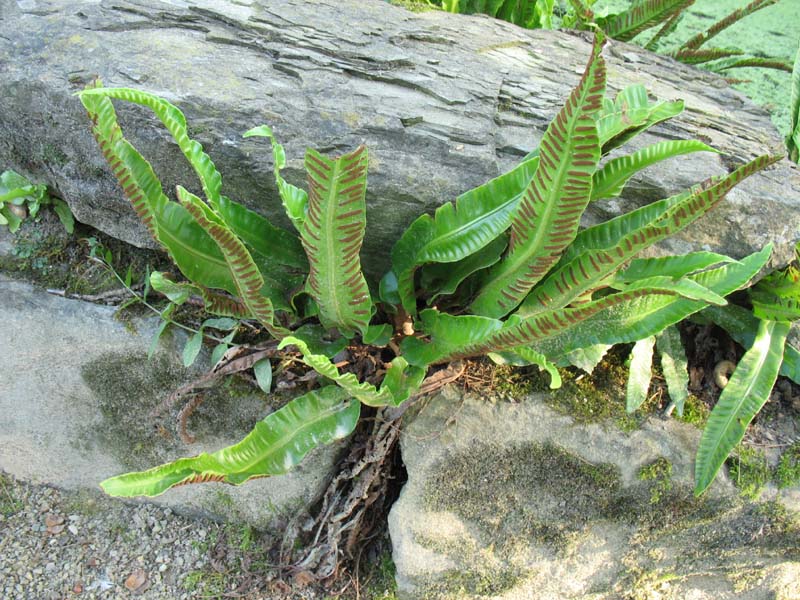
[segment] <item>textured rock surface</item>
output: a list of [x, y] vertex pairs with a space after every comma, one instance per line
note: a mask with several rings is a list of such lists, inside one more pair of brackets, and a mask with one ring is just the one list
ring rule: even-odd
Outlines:
[[534, 396], [519, 404], [491, 404], [485, 400], [453, 395], [434, 398], [404, 431], [401, 447], [410, 478], [390, 515], [390, 531], [401, 599], [495, 598], [536, 600], [548, 598], [665, 598], [678, 599], [759, 598], [797, 598], [800, 575], [800, 522], [779, 502], [746, 504], [731, 495], [731, 485], [722, 475], [708, 496], [696, 501], [691, 494], [692, 460], [700, 431], [687, 425], [652, 418], [634, 432], [622, 433], [612, 425], [575, 425], [571, 418], [555, 413]]
[[[177, 104], [187, 113], [193, 135], [203, 143], [223, 174], [227, 195], [273, 215], [282, 223], [265, 141], [240, 139], [243, 131], [267, 121], [286, 144], [290, 165], [287, 177], [295, 183], [302, 181], [302, 155], [307, 146], [338, 154], [365, 142], [371, 150], [368, 234], [363, 262], [374, 276], [387, 266], [387, 246], [416, 215], [501, 172], [538, 143], [546, 125], [577, 80], [590, 47], [582, 36], [550, 31], [524, 31], [502, 22], [433, 12], [413, 14], [378, 0], [169, 1], [65, 2], [61, 0], [29, 0], [0, 3], [0, 163], [50, 184], [70, 203], [78, 219], [137, 245], [150, 243], [123, 199], [90, 136], [84, 113], [73, 93], [98, 76], [109, 86], [130, 86], [158, 93]], [[767, 115], [716, 77], [618, 42], [606, 49], [611, 88], [643, 82], [658, 99], [686, 99], [686, 113], [646, 137], [641, 143], [695, 136], [721, 149], [726, 156], [697, 154], [654, 167], [633, 183], [622, 201], [594, 207], [590, 220], [605, 218], [619, 208], [663, 197], [782, 144]], [[702, 246], [739, 257], [772, 241], [777, 245], [775, 265], [789, 260], [800, 221], [800, 172], [786, 161], [732, 191], [726, 203], [683, 235], [662, 244], [659, 251], [682, 252]], [[119, 111], [128, 135], [153, 162], [167, 189], [194, 180], [167, 135], [145, 111], [123, 106]]]
[[[104, 478], [127, 471], [148, 468], [171, 459], [217, 449], [241, 439], [270, 409], [264, 396], [236, 393], [235, 387], [206, 395], [205, 401], [188, 423], [200, 442], [187, 447], [173, 438], [174, 419], [159, 423], [149, 412], [192, 374], [181, 367], [175, 347], [167, 342], [150, 362], [146, 356], [157, 322], [152, 319], [136, 323], [134, 334], [113, 317], [115, 309], [57, 297], [0, 275], [0, 300], [5, 312], [0, 334], [0, 348], [4, 349], [0, 370], [0, 470], [26, 479], [72, 489], [95, 488]], [[272, 526], [301, 508], [317, 494], [336, 453], [328, 447], [288, 475], [255, 481], [243, 487], [209, 484], [172, 489], [157, 500], [184, 509], [196, 509], [262, 526]]]

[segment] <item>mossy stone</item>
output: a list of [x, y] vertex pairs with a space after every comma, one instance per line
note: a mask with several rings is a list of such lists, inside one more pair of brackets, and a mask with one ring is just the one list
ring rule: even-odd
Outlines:
[[[166, 353], [157, 353], [151, 360], [143, 353], [112, 353], [88, 363], [81, 370], [82, 378], [95, 395], [102, 418], [101, 426], [83, 432], [82, 437], [106, 448], [126, 469], [145, 469], [188, 451], [175, 435], [176, 413], [183, 405], [169, 406], [168, 396], [189, 379], [197, 376], [198, 372], [186, 369]], [[249, 432], [258, 420], [270, 412], [264, 395], [257, 393], [250, 387], [230, 379], [213, 389], [204, 391], [205, 398], [188, 421], [188, 429], [200, 440], [212, 438], [239, 439]], [[153, 413], [163, 403], [165, 408], [157, 418]]]

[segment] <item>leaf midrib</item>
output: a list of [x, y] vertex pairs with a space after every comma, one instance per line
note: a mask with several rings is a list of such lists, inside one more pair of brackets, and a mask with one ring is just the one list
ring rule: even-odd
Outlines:
[[338, 206], [336, 201], [342, 160], [332, 161], [333, 169], [330, 179], [330, 185], [327, 190], [325, 217], [323, 225], [324, 231], [319, 233], [324, 234], [326, 249], [326, 276], [329, 296], [336, 318], [336, 324], [346, 325], [349, 321], [343, 313], [338, 293], [338, 267], [335, 262], [336, 245], [337, 239], [334, 233], [336, 216]]
[[[553, 201], [556, 189], [561, 189], [564, 179], [564, 174], [568, 171], [571, 164], [571, 160], [563, 160], [557, 170], [559, 177], [553, 179], [553, 184], [549, 189], [543, 185], [547, 192], [546, 212], [538, 217], [538, 224], [535, 229], [533, 238], [520, 247], [520, 251], [513, 253], [517, 256], [510, 255], [506, 258], [512, 261], [508, 263], [501, 263], [501, 270], [485, 284], [484, 289], [491, 289], [500, 281], [516, 277], [515, 274], [531, 260], [537, 258], [540, 253], [542, 240], [547, 234], [549, 228], [541, 225], [550, 223], [553, 211], [557, 210], [557, 202]], [[574, 137], [570, 137], [565, 155], [572, 155], [575, 144]], [[536, 175], [530, 184], [534, 185], [536, 181]], [[580, 112], [576, 117], [576, 123], [580, 118]], [[574, 130], [574, 123], [570, 129]], [[541, 161], [538, 168], [542, 167]]]
[[[445, 244], [452, 239], [457, 239], [465, 231], [479, 228], [481, 223], [491, 220], [491, 218], [507, 208], [511, 204], [519, 202], [525, 192], [523, 191], [499, 205], [490, 211], [482, 214], [459, 227], [431, 240], [419, 252], [420, 261], [424, 261], [430, 257], [430, 247]], [[441, 261], [444, 262], [455, 262], [461, 259], [456, 259], [452, 261]], [[439, 224], [434, 221], [434, 228]], [[473, 251], [481, 250], [480, 248]]]

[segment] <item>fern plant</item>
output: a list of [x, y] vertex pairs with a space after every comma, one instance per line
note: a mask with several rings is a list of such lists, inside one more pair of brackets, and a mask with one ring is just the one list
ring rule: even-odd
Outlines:
[[633, 0], [628, 8], [618, 13], [596, 17], [592, 9], [595, 0], [487, 0], [438, 0], [437, 4], [450, 13], [471, 14], [481, 13], [531, 29], [558, 26], [584, 28], [598, 26], [611, 38], [628, 42], [650, 30], [657, 30], [643, 45], [646, 49], [668, 54], [677, 60], [689, 64], [695, 64], [712, 71], [721, 73], [734, 68], [755, 67], [791, 71], [792, 65], [781, 59], [750, 55], [737, 48], [705, 47], [706, 43], [721, 32], [757, 11], [775, 4], [779, 0], [753, 0], [713, 24], [704, 31], [682, 42], [675, 48], [665, 48], [664, 38], [675, 30], [686, 9], [693, 5], [695, 0]]
[[[635, 259], [636, 253], [686, 227], [714, 207], [734, 185], [778, 159], [768, 155], [757, 157], [726, 176], [711, 178], [694, 188], [580, 231], [580, 217], [590, 202], [619, 195], [628, 180], [644, 167], [679, 154], [714, 150], [695, 140], [666, 141], [607, 161], [602, 158], [648, 128], [683, 111], [683, 102], [651, 102], [642, 86], [628, 87], [612, 99], [605, 96], [604, 35], [597, 34], [583, 77], [548, 128], [539, 146], [515, 168], [414, 221], [391, 249], [391, 267], [374, 293], [361, 272], [359, 253], [365, 230], [365, 199], [368, 159], [364, 146], [336, 159], [306, 152], [307, 192], [281, 178], [286, 154], [267, 126], [255, 127], [244, 135], [266, 137], [271, 146], [278, 191], [295, 231], [281, 229], [221, 193], [221, 177], [199, 143], [190, 138], [184, 116], [174, 105], [144, 91], [96, 86], [79, 93], [93, 123], [93, 133], [133, 207], [188, 280], [181, 283], [153, 274], [153, 285], [174, 295], [190, 294], [202, 298], [208, 313], [255, 321], [262, 330], [279, 341], [278, 349], [295, 353], [329, 385], [307, 392], [263, 419], [246, 438], [234, 446], [106, 480], [101, 485], [110, 495], [157, 495], [176, 485], [207, 480], [239, 484], [249, 479], [283, 473], [295, 466], [313, 447], [349, 436], [359, 419], [361, 405], [390, 408], [407, 402], [419, 389], [431, 366], [487, 354], [499, 362], [539, 366], [550, 374], [552, 388], [560, 384], [557, 366], [576, 362], [584, 349], [647, 338], [709, 305], [726, 305], [724, 296], [744, 286], [767, 263], [770, 247], [738, 261], [705, 252], [659, 259]], [[121, 133], [111, 99], [127, 100], [150, 108], [170, 132], [198, 175], [204, 200], [179, 185], [176, 202], [167, 199], [151, 167]], [[331, 359], [348, 344], [381, 357], [383, 377], [366, 382]]]
[[611, 37], [624, 41], [630, 41], [643, 32], [658, 27], [655, 34], [647, 41], [643, 43], [644, 47], [650, 50], [665, 52], [684, 63], [699, 65], [709, 70], [721, 73], [734, 68], [755, 67], [791, 71], [791, 65], [779, 59], [749, 55], [737, 48], [705, 47], [707, 43], [723, 31], [759, 10], [776, 4], [779, 0], [755, 0], [723, 17], [705, 30], [680, 43], [677, 48], [667, 50], [663, 43], [664, 37], [674, 31], [685, 10], [694, 3], [694, 0], [635, 0], [626, 11], [597, 19], [596, 23]]

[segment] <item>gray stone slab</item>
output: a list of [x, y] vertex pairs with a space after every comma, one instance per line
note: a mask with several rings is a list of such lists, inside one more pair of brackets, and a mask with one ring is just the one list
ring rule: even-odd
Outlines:
[[[134, 330], [114, 318], [114, 309], [56, 296], [0, 275], [0, 304], [5, 308], [0, 337], [3, 359], [0, 363], [0, 470], [37, 483], [46, 483], [69, 489], [94, 488], [107, 477], [128, 471], [148, 468], [172, 459], [217, 449], [242, 439], [256, 421], [271, 410], [266, 396], [233, 391], [208, 394], [189, 424], [199, 442], [188, 446], [174, 438], [174, 420], [153, 419], [150, 411], [178, 386], [199, 373], [182, 368], [174, 339], [167, 335], [153, 361], [146, 357], [158, 321], [152, 318], [133, 322]], [[307, 505], [319, 492], [335, 456], [335, 447], [313, 453], [297, 470], [284, 476], [255, 480], [239, 488], [215, 483], [174, 488], [154, 500], [184, 510], [198, 510], [264, 527], [275, 526]]]
[[[635, 431], [623, 432], [610, 423], [580, 424], [548, 408], [539, 396], [514, 404], [456, 394], [453, 390], [430, 401], [402, 432], [402, 452], [409, 479], [388, 518], [400, 597], [405, 600], [501, 598], [505, 600], [656, 598], [684, 599], [755, 598], [794, 598], [800, 578], [800, 529], [780, 504], [748, 504], [734, 497], [729, 480], [722, 473], [707, 496], [697, 500], [692, 497], [693, 458], [700, 430], [671, 420], [652, 419]], [[797, 511], [800, 488], [780, 498]], [[656, 474], [659, 464], [668, 465], [669, 474], [644, 480], [641, 473]]]

